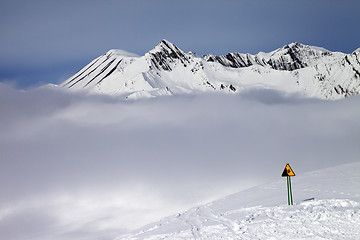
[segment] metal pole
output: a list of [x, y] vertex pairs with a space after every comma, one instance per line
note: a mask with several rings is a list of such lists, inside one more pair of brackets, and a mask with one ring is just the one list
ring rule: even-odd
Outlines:
[[287, 191], [288, 201], [288, 205], [290, 205], [290, 196], [289, 193], [290, 195], [289, 188], [289, 178], [291, 177], [287, 176]]
[[291, 179], [289, 175], [288, 179], [289, 177], [289, 186], [291, 201], [291, 205], [293, 205], [292, 191], [291, 186]]

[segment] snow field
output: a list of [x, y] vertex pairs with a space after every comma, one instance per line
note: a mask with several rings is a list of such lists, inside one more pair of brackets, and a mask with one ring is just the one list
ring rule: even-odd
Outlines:
[[286, 202], [286, 191], [283, 179], [278, 181], [253, 188], [237, 193], [202, 206], [196, 207], [182, 213], [165, 218], [156, 223], [144, 227], [130, 234], [118, 237], [114, 240], [136, 240], [141, 239], [145, 240], [166, 239], [298, 239], [360, 239], [360, 178], [358, 173], [360, 168], [360, 162], [311, 172], [292, 179], [299, 179], [293, 183], [294, 206], [288, 206]]
[[177, 219], [168, 220], [160, 223], [156, 226], [140, 233], [126, 237], [121, 237], [116, 239], [126, 239], [130, 240], [141, 239], [153, 240], [158, 239], [266, 239], [360, 239], [360, 230], [358, 227], [360, 223], [360, 215], [359, 202], [346, 199], [329, 199], [327, 200], [309, 200], [298, 203], [293, 206], [284, 205], [276, 207], [263, 207], [259, 206], [246, 208], [242, 208], [219, 214], [215, 214], [209, 207], [201, 207], [183, 214], [179, 214]]

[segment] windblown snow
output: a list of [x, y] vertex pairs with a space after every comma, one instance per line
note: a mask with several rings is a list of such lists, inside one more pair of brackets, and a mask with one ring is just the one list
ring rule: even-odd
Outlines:
[[294, 201], [294, 206], [287, 206], [286, 178], [279, 181], [252, 188], [218, 200], [163, 219], [155, 223], [148, 225], [129, 234], [117, 238], [114, 240], [131, 240], [142, 239], [146, 240], [169, 239], [287, 239], [360, 239], [360, 162], [357, 162], [327, 169], [317, 170], [301, 176], [292, 177]]
[[138, 56], [122, 50], [111, 50], [91, 62], [71, 77], [61, 84], [62, 87], [74, 90], [80, 90], [94, 94], [105, 94], [116, 95], [129, 99], [133, 99], [159, 96], [207, 92], [237, 93], [245, 89], [254, 88], [272, 89], [289, 93], [299, 93], [305, 96], [326, 99], [336, 99], [359, 94], [360, 90], [360, 53], [359, 48], [350, 54], [329, 51], [323, 48], [305, 45], [298, 43], [292, 43], [269, 53], [261, 52], [255, 55], [238, 53], [230, 53], [224, 56], [218, 56], [210, 54], [202, 56], [198, 56], [192, 52], [186, 53], [167, 40], [162, 40], [158, 45], [143, 56]]

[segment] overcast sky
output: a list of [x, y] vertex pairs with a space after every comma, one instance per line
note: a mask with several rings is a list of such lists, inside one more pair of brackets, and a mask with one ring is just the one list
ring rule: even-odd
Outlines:
[[360, 47], [360, 33], [356, 28], [360, 23], [360, 0], [304, 0], [300, 1], [290, 0], [198, 0], [194, 1], [186, 0], [105, 0], [101, 1], [85, 0], [72, 1], [34, 0], [0, 0], [0, 81], [13, 83], [19, 88], [27, 88], [49, 83], [59, 83], [72, 75], [79, 69], [98, 56], [110, 49], [122, 49], [142, 55], [151, 49], [163, 39], [169, 40], [185, 51], [191, 51], [201, 54], [224, 54], [231, 52], [256, 53], [260, 51], [268, 52], [295, 41], [300, 43], [324, 47], [329, 50], [349, 53]]

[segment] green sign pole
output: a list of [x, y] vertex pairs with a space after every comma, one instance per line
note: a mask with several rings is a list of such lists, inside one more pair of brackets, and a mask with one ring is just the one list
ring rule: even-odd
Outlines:
[[290, 205], [290, 199], [289, 184], [289, 178], [291, 177], [287, 176], [287, 193], [288, 201], [288, 205]]
[[288, 201], [288, 205], [293, 205], [292, 189], [291, 186], [291, 176], [295, 176], [295, 174], [292, 170], [289, 164], [287, 164], [281, 176], [287, 178], [287, 193]]
[[289, 182], [289, 192], [291, 201], [291, 205], [293, 205], [292, 191], [291, 184], [291, 180], [290, 176], [288, 176]]

